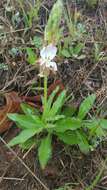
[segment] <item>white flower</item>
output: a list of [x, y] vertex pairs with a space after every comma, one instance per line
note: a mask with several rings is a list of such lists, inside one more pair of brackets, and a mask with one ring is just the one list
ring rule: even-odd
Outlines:
[[43, 47], [43, 48], [40, 52], [41, 59], [40, 60], [40, 69], [41, 73], [40, 71], [40, 76], [43, 75], [41, 76], [45, 75], [42, 73], [44, 73], [48, 72], [48, 74], [51, 69], [54, 73], [55, 72], [57, 71], [57, 64], [53, 61], [51, 61], [55, 58], [57, 51], [57, 50], [56, 46], [55, 46], [51, 44], [45, 47]]

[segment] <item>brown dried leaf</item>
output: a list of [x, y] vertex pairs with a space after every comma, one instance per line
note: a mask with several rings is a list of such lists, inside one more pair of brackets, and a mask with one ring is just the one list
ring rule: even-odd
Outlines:
[[2, 107], [0, 109], [0, 133], [2, 133], [7, 130], [11, 127], [13, 122], [8, 119], [7, 114], [10, 113], [14, 113], [19, 111], [20, 107], [21, 99], [16, 92], [9, 92], [11, 93], [6, 93], [4, 96], [6, 100], [6, 104]]

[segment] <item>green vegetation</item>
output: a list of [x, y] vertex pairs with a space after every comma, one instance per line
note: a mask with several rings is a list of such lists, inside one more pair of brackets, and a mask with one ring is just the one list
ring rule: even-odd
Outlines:
[[[107, 84], [106, 80], [107, 70], [106, 66], [107, 58], [106, 33], [107, 35], [106, 24], [106, 14], [99, 12], [95, 12], [101, 2], [97, 0], [78, 0], [71, 3], [69, 0], [58, 0], [53, 3], [47, 9], [46, 4], [40, 0], [28, 1], [20, 0], [11, 4], [9, 0], [5, 7], [5, 15], [7, 20], [3, 21], [5, 25], [0, 25], [0, 39], [1, 43], [0, 58], [0, 72], [3, 71], [12, 73], [16, 68], [20, 69], [16, 73], [12, 80], [14, 81], [16, 76], [15, 85], [11, 89], [21, 89], [21, 94], [28, 94], [33, 95], [41, 93], [40, 107], [36, 108], [35, 104], [30, 105], [26, 103], [21, 103], [21, 109], [20, 113], [8, 113], [9, 121], [13, 121], [20, 130], [19, 134], [11, 140], [7, 145], [11, 147], [17, 145], [23, 150], [30, 150], [33, 148], [37, 149], [40, 166], [44, 171], [49, 162], [49, 161], [53, 159], [54, 143], [59, 142], [65, 149], [72, 146], [76, 152], [80, 150], [82, 156], [88, 156], [107, 140], [107, 107], [105, 102], [106, 100], [106, 88]], [[86, 190], [94, 189], [99, 181], [104, 170], [104, 166], [100, 171], [91, 185], [89, 185], [87, 181], [85, 182]], [[56, 86], [49, 95], [48, 90], [48, 85], [54, 80], [61, 80], [61, 84], [64, 85], [64, 89], [60, 91], [60, 85], [56, 85]], [[70, 190], [74, 187], [72, 183], [59, 188], [58, 190]], [[16, 84], [25, 77], [26, 78], [22, 88]], [[7, 90], [12, 86], [8, 86], [6, 81], [3, 90]], [[73, 97], [78, 106], [74, 106], [73, 99]], [[100, 14], [100, 19], [97, 19], [97, 14]], [[22, 71], [21, 75], [17, 77], [21, 70]], [[13, 9], [16, 5], [17, 10]], [[10, 18], [10, 22], [6, 21]], [[76, 3], [79, 4], [76, 8]], [[9, 82], [9, 85], [14, 83]], [[38, 90], [36, 93], [34, 89]], [[60, 71], [62, 68], [62, 74]], [[61, 164], [63, 164], [61, 159]], [[6, 53], [7, 46], [8, 48]]]

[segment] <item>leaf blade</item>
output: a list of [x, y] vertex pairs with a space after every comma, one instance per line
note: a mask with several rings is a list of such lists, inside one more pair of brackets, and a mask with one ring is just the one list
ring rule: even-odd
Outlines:
[[68, 131], [64, 133], [56, 133], [56, 134], [60, 140], [64, 142], [65, 144], [72, 145], [77, 145], [79, 142], [78, 137], [76, 133], [71, 131]]
[[66, 97], [66, 92], [64, 89], [59, 96], [58, 96], [56, 100], [53, 104], [49, 114], [49, 117], [54, 117], [58, 112], [58, 110], [59, 112], [61, 108], [64, 104]]
[[68, 130], [73, 130], [73, 131], [78, 129], [82, 127], [81, 126], [82, 123], [80, 119], [76, 118], [72, 117], [74, 118], [67, 117], [69, 118], [65, 118], [60, 120], [56, 122], [56, 128], [54, 130], [57, 132], [64, 132]]
[[82, 119], [86, 118], [85, 117], [92, 107], [95, 101], [96, 97], [96, 96], [97, 95], [93, 94], [91, 95], [90, 95], [81, 103], [78, 114], [78, 118]]
[[8, 117], [13, 121], [18, 123], [19, 125], [20, 126], [25, 129], [38, 128], [43, 127], [43, 124], [39, 117], [36, 115], [31, 115], [17, 114], [8, 114]]
[[51, 157], [52, 153], [51, 139], [51, 135], [49, 133], [46, 138], [45, 136], [45, 138], [41, 140], [41, 143], [38, 150], [39, 161], [42, 169], [44, 169], [47, 163]]
[[34, 135], [38, 132], [34, 129], [31, 130], [27, 129], [25, 130], [24, 130], [17, 136], [11, 140], [8, 144], [8, 146], [14, 146], [15, 145], [24, 143], [29, 139], [34, 136]]

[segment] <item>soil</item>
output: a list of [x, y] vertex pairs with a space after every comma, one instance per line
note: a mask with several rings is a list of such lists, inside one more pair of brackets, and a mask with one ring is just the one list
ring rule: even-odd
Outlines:
[[[54, 139], [53, 150], [53, 156], [45, 170], [41, 171], [37, 156], [37, 150], [33, 149], [29, 150], [29, 152], [22, 152], [20, 148], [17, 147], [10, 149], [4, 144], [17, 135], [20, 129], [13, 127], [3, 134], [0, 143], [0, 190], [46, 190], [44, 189], [54, 190], [59, 187], [63, 187], [66, 183], [71, 187], [67, 190], [84, 190], [90, 184], [91, 184], [107, 154], [107, 144], [106, 140], [93, 151], [87, 155], [82, 154], [76, 146], [70, 147], [64, 145], [58, 141]], [[0, 69], [0, 93], [9, 92], [13, 90], [17, 92], [21, 95], [35, 95], [36, 91], [31, 89], [39, 84], [43, 82], [38, 79], [38, 72], [37, 67], [27, 64], [25, 52], [18, 52], [16, 56], [14, 57], [9, 54], [9, 50], [14, 47], [21, 47], [32, 46], [29, 39], [29, 36], [33, 36], [35, 32], [35, 26], [26, 32], [21, 31], [24, 25], [22, 19], [12, 34], [11, 31], [12, 22], [8, 19], [11, 17], [10, 12], [6, 12], [5, 7], [7, 5], [7, 1], [3, 0], [0, 4], [0, 24], [4, 27], [3, 31], [0, 31], [0, 48], [1, 46], [0, 55], [0, 63], [6, 64], [4, 68]], [[70, 93], [71, 93], [75, 96], [74, 103], [79, 105], [82, 99], [90, 93], [96, 92], [97, 96], [97, 104], [102, 106], [106, 111], [107, 107], [107, 62], [101, 62], [95, 65], [89, 57], [91, 48], [93, 42], [87, 40], [87, 46], [85, 51], [87, 52], [87, 60], [81, 61], [66, 59], [58, 66], [58, 73], [55, 77], [55, 79], [60, 79]], [[98, 40], [102, 41], [104, 44], [105, 51], [107, 51], [106, 40], [107, 42], [107, 32], [105, 27], [107, 18], [107, 13], [106, 2], [103, 1], [93, 9], [88, 9], [82, 2], [78, 4], [69, 1], [72, 7], [78, 6], [76, 7], [83, 11], [84, 16], [89, 32]], [[43, 2], [44, 6], [40, 9], [40, 14], [39, 23], [43, 30], [45, 25], [47, 12], [44, 7], [45, 6], [50, 10], [54, 2], [55, 1], [48, 0]], [[99, 182], [93, 190], [103, 190], [107, 189], [107, 172], [106, 168]], [[97, 36], [97, 29], [102, 26], [102, 33]], [[19, 9], [16, 0], [12, 5]], [[4, 104], [2, 98], [0, 100], [0, 105]], [[53, 78], [50, 78], [49, 83], [53, 82]], [[13, 14], [15, 10], [13, 9], [11, 14]], [[19, 30], [17, 33], [16, 30]]]

